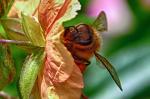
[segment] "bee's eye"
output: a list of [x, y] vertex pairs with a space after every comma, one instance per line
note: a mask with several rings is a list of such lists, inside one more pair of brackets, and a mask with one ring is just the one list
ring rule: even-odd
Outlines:
[[74, 39], [75, 43], [81, 44], [82, 45], [86, 45], [90, 44], [93, 40], [93, 31], [92, 30], [88, 25], [84, 24], [79, 24], [81, 25], [76, 26], [76, 28], [78, 32]]
[[77, 35], [77, 31], [75, 27], [71, 26], [71, 27], [66, 28], [64, 34], [65, 41], [66, 40], [73, 41], [76, 35]]

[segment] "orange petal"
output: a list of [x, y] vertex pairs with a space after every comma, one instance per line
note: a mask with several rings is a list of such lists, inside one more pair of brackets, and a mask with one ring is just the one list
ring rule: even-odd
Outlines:
[[20, 17], [21, 16], [21, 12], [28, 14], [26, 15], [31, 15], [37, 17], [36, 13], [37, 15], [37, 10], [40, 0], [14, 0], [13, 6], [12, 7], [9, 12], [8, 16], [11, 17]]
[[48, 97], [52, 97], [49, 99], [80, 99], [82, 93], [83, 83], [82, 75], [79, 69], [75, 64], [74, 67], [74, 68], [71, 76], [64, 82], [58, 84], [57, 82], [57, 84], [53, 83], [52, 82], [48, 85], [46, 81], [46, 76], [42, 75], [44, 76], [39, 76], [39, 87], [41, 94], [41, 99], [48, 99]]
[[78, 67], [77, 67], [75, 64], [74, 69], [71, 76], [69, 78], [66, 82], [56, 85], [53, 86], [55, 86], [55, 90], [54, 90], [58, 95], [60, 99], [80, 99], [82, 91], [83, 86], [83, 82], [82, 75]]
[[[44, 31], [46, 31], [46, 34], [51, 32], [52, 27], [55, 27], [56, 23], [55, 25], [56, 21], [60, 24], [56, 24], [58, 25], [62, 25], [62, 22], [69, 20], [76, 16], [77, 13], [75, 12], [80, 9], [80, 5], [78, 1], [79, 0], [41, 0], [41, 2], [39, 6], [39, 20], [41, 24], [42, 28], [43, 26]], [[56, 27], [58, 27], [57, 25]]]
[[44, 73], [46, 77], [46, 81], [49, 82], [47, 81], [52, 81], [56, 83], [61, 82], [63, 82], [68, 79], [72, 72], [73, 71], [74, 61], [71, 55], [67, 50], [62, 43], [55, 41], [47, 41], [46, 48], [47, 57], [45, 63]]

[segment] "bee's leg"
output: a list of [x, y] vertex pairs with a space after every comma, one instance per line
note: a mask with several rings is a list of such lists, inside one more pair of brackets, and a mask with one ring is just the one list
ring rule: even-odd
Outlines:
[[88, 97], [83, 94], [81, 95], [81, 99], [88, 99]]
[[85, 64], [87, 67], [90, 63], [90, 61], [80, 57], [74, 55], [73, 57], [76, 63], [83, 64]]

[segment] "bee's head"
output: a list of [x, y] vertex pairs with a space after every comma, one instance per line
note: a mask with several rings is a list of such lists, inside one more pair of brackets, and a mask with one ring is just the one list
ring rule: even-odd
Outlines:
[[72, 42], [83, 46], [86, 45], [84, 46], [91, 44], [93, 40], [93, 31], [88, 25], [84, 24], [80, 24], [76, 26], [72, 26], [65, 29], [64, 36], [65, 40], [71, 41]]

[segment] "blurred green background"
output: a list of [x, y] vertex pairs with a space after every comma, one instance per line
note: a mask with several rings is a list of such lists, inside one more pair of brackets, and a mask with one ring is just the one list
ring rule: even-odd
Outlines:
[[[92, 58], [92, 62], [85, 72], [84, 77], [85, 86], [84, 93], [91, 99], [150, 99], [150, 0], [80, 0], [82, 5], [82, 9], [76, 18], [68, 22], [64, 23], [64, 26], [68, 26], [77, 24], [82, 23], [91, 24], [94, 20], [96, 18], [96, 14], [102, 10], [106, 12], [108, 19], [108, 32], [102, 33], [103, 43], [100, 53], [104, 56], [113, 64], [117, 71], [122, 83], [123, 91], [122, 93], [111, 78], [108, 72], [101, 66], [103, 68], [99, 68], [99, 64]], [[18, 96], [17, 89], [17, 83], [22, 65], [27, 53], [17, 47], [12, 45], [11, 48], [16, 69], [16, 75], [14, 82], [5, 87], [3, 90], [13, 96]], [[104, 3], [103, 7], [100, 6]]]
[[[150, 99], [150, 0], [80, 0], [82, 5], [82, 10], [78, 13], [81, 13], [74, 19], [66, 24], [69, 25], [80, 23], [86, 23], [91, 24], [96, 16], [100, 11], [104, 10], [108, 18], [108, 32], [102, 34], [103, 41], [102, 48], [100, 52], [105, 57], [113, 64], [117, 71], [122, 83], [123, 91], [122, 93], [111, 78], [108, 72], [104, 69], [99, 67], [96, 61], [92, 58], [92, 63], [87, 69], [84, 76], [85, 80], [85, 86], [84, 93], [91, 99]], [[90, 15], [94, 18], [89, 18]]]

